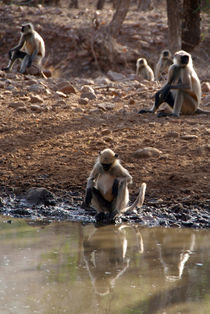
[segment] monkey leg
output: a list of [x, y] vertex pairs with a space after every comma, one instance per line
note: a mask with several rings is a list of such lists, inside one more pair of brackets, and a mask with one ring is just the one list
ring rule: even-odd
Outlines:
[[198, 103], [197, 98], [195, 98], [191, 95], [185, 92], [182, 92], [183, 96], [183, 102], [181, 108], [181, 114], [188, 115], [188, 114], [192, 114], [196, 113], [196, 111], [198, 107], [199, 104]]
[[2, 68], [2, 70], [6, 71], [10, 71], [12, 68], [14, 64], [17, 59], [25, 59], [23, 58], [27, 55], [26, 53], [19, 50], [15, 51], [16, 50], [12, 51], [10, 49], [9, 53], [9, 57], [10, 59], [7, 67], [6, 68]]
[[95, 207], [98, 212], [110, 212], [110, 211], [112, 207], [112, 202], [106, 200], [100, 192], [100, 191], [93, 187], [92, 190], [92, 202], [94, 209]]
[[[139, 114], [150, 113], [155, 113], [162, 103], [166, 102], [172, 109], [174, 105], [174, 97], [171, 91], [169, 86], [167, 86], [163, 89], [158, 91], [155, 95], [155, 102], [152, 108], [150, 109], [143, 109], [138, 112]], [[158, 114], [158, 118], [159, 117], [165, 116], [169, 114], [167, 114], [163, 112]]]
[[118, 192], [117, 196], [113, 199], [111, 206], [110, 219], [113, 220], [116, 218], [127, 205], [129, 200], [129, 194], [127, 186], [127, 182], [125, 181], [120, 181], [118, 185]]
[[22, 64], [21, 62], [20, 73], [24, 74], [23, 73], [25, 72], [26, 68], [31, 66], [32, 62], [32, 57], [29, 55], [27, 53], [23, 59]]

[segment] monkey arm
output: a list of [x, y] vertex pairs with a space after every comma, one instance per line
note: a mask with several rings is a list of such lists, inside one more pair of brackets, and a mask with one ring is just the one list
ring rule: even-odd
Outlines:
[[20, 50], [23, 46], [25, 42], [25, 36], [21, 36], [20, 40], [17, 46], [14, 47], [10, 49], [9, 54], [11, 54], [11, 52]]
[[126, 181], [126, 184], [131, 184], [132, 182], [132, 177], [129, 173], [127, 169], [124, 168], [121, 164], [117, 164], [112, 170], [112, 175], [116, 177], [119, 181]]
[[87, 187], [86, 187], [87, 189], [95, 187], [94, 186], [95, 182], [98, 177], [100, 173], [99, 165], [97, 163], [92, 170], [88, 178], [87, 183]]

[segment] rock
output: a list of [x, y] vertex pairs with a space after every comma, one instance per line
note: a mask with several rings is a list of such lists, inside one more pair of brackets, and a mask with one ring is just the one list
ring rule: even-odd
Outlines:
[[115, 108], [115, 104], [109, 103], [99, 103], [101, 104], [97, 104], [97, 105], [100, 109], [107, 110], [111, 110]]
[[88, 98], [90, 100], [96, 99], [96, 97], [94, 89], [91, 87], [86, 85], [84, 86], [83, 86], [81, 90], [81, 94], [80, 98]]
[[43, 108], [41, 106], [34, 104], [35, 105], [31, 105], [30, 108], [33, 112], [35, 112], [39, 113], [43, 111]]
[[125, 79], [126, 78], [123, 74], [109, 70], [107, 73], [107, 76], [113, 81], [120, 81]]
[[45, 87], [39, 84], [32, 84], [32, 85], [28, 87], [28, 91], [30, 92], [34, 92], [38, 94], [45, 92]]
[[104, 76], [100, 76], [95, 79], [95, 84], [102, 85], [110, 85], [111, 83], [110, 79]]
[[203, 99], [203, 101], [202, 101], [204, 106], [208, 106], [210, 103], [210, 95], [206, 95]]
[[81, 93], [95, 93], [94, 89], [90, 86], [86, 85], [84, 85], [81, 89]]
[[0, 82], [0, 88], [4, 89], [5, 87], [5, 82]]
[[134, 157], [139, 158], [146, 158], [155, 157], [159, 157], [160, 153], [161, 155], [162, 153], [163, 152], [155, 148], [151, 147], [146, 147], [142, 149], [138, 149], [135, 153], [134, 151]]
[[43, 98], [42, 100], [41, 96], [37, 95], [38, 96], [32, 96], [30, 97], [30, 101], [32, 104], [37, 103], [43, 103]]
[[22, 101], [17, 101], [19, 102], [14, 102], [9, 104], [8, 107], [11, 108], [16, 109], [20, 107], [24, 107], [25, 105], [26, 104]]
[[203, 82], [201, 86], [202, 87], [202, 91], [205, 92], [210, 92], [210, 83], [208, 82]]
[[110, 134], [112, 132], [108, 129], [103, 129], [101, 132], [101, 134], [102, 136]]
[[60, 91], [56, 91], [56, 95], [61, 96], [59, 97], [67, 98], [67, 95], [64, 93]]
[[189, 134], [190, 135], [182, 135], [180, 138], [184, 140], [189, 140], [198, 139], [198, 136]]
[[62, 93], [69, 95], [67, 94], [72, 94], [72, 93], [76, 94], [77, 92], [75, 88], [70, 84], [67, 84], [63, 86], [59, 89], [60, 92], [64, 92]]
[[20, 107], [15, 110], [20, 113], [24, 113], [28, 112], [27, 108], [25, 107]]
[[44, 75], [48, 78], [52, 76], [52, 74], [50, 70], [44, 69], [43, 72]]
[[90, 99], [87, 98], [80, 98], [78, 101], [79, 104], [83, 105], [87, 105], [88, 104], [88, 100]]
[[42, 204], [47, 205], [55, 205], [55, 198], [54, 194], [50, 192], [50, 191], [45, 188], [41, 188], [33, 187], [29, 189], [26, 194], [26, 197], [25, 197], [28, 202], [34, 205]]
[[86, 98], [90, 100], [96, 99], [96, 95], [91, 93], [83, 93], [79, 96], [82, 98]]
[[175, 131], [171, 131], [169, 132], [164, 136], [166, 137], [170, 137], [175, 138], [179, 137], [179, 133]]

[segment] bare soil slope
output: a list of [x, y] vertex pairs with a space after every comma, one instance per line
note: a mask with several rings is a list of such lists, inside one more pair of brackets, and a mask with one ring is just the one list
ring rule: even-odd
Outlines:
[[[91, 32], [91, 19], [94, 13], [94, 8], [74, 10], [65, 8], [45, 7], [34, 8], [0, 5], [0, 29], [1, 35], [0, 62], [3, 67], [7, 64], [7, 51], [16, 44], [18, 39], [17, 27], [24, 21], [32, 21], [45, 40], [47, 51], [45, 68], [51, 70], [53, 77], [46, 79], [17, 74], [16, 69], [11, 73], [0, 72], [0, 186], [14, 188], [16, 192], [21, 192], [32, 186], [45, 187], [58, 194], [67, 191], [78, 191], [84, 193], [87, 178], [99, 151], [107, 147], [112, 149], [118, 153], [123, 164], [133, 176], [133, 184], [130, 189], [132, 199], [137, 193], [142, 181], [147, 182], [146, 203], [153, 199], [157, 199], [171, 202], [206, 203], [209, 199], [209, 177], [210, 128], [208, 115], [192, 116], [183, 116], [179, 119], [165, 118], [158, 118], [154, 115], [137, 115], [138, 110], [153, 103], [155, 94], [161, 83], [125, 79], [117, 82], [96, 80], [103, 75], [98, 72], [88, 46], [82, 46], [85, 32]], [[135, 73], [135, 57], [140, 56], [152, 59], [150, 63], [153, 68], [161, 49], [167, 47], [166, 38], [167, 27], [165, 11], [159, 10], [139, 13], [133, 6], [127, 17], [118, 40], [126, 52], [124, 63], [116, 61], [111, 70], [123, 73], [126, 78]], [[194, 61], [196, 69], [203, 83], [209, 80], [208, 66], [209, 44], [205, 21], [207, 17], [204, 14], [202, 27], [206, 38], [196, 50]], [[134, 154], [138, 148], [153, 147], [163, 152], [158, 156], [147, 158], [136, 158]], [[81, 101], [81, 90], [84, 85], [90, 85], [95, 91], [96, 99]], [[205, 108], [210, 110], [210, 94], [207, 84], [203, 84], [204, 88], [202, 97]], [[101, 14], [101, 20], [107, 22], [113, 14], [107, 7]], [[70, 82], [76, 92], [63, 89]]]

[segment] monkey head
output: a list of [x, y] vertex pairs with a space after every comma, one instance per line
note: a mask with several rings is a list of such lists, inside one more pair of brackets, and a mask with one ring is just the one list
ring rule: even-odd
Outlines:
[[21, 33], [25, 34], [30, 33], [34, 30], [33, 24], [31, 23], [25, 23], [27, 24], [23, 24], [21, 28]]
[[170, 51], [168, 50], [163, 50], [162, 52], [162, 56], [166, 58], [170, 57], [171, 55]]
[[141, 68], [142, 67], [147, 66], [147, 62], [145, 58], [139, 58], [137, 61], [137, 62]]
[[114, 153], [111, 149], [105, 149], [99, 153], [99, 161], [102, 166], [104, 171], [106, 171], [110, 170], [110, 169], [115, 163], [118, 156], [118, 155]]
[[174, 63], [178, 65], [183, 67], [187, 65], [192, 65], [192, 59], [190, 54], [185, 51], [181, 50], [177, 52], [176, 52], [174, 56]]

